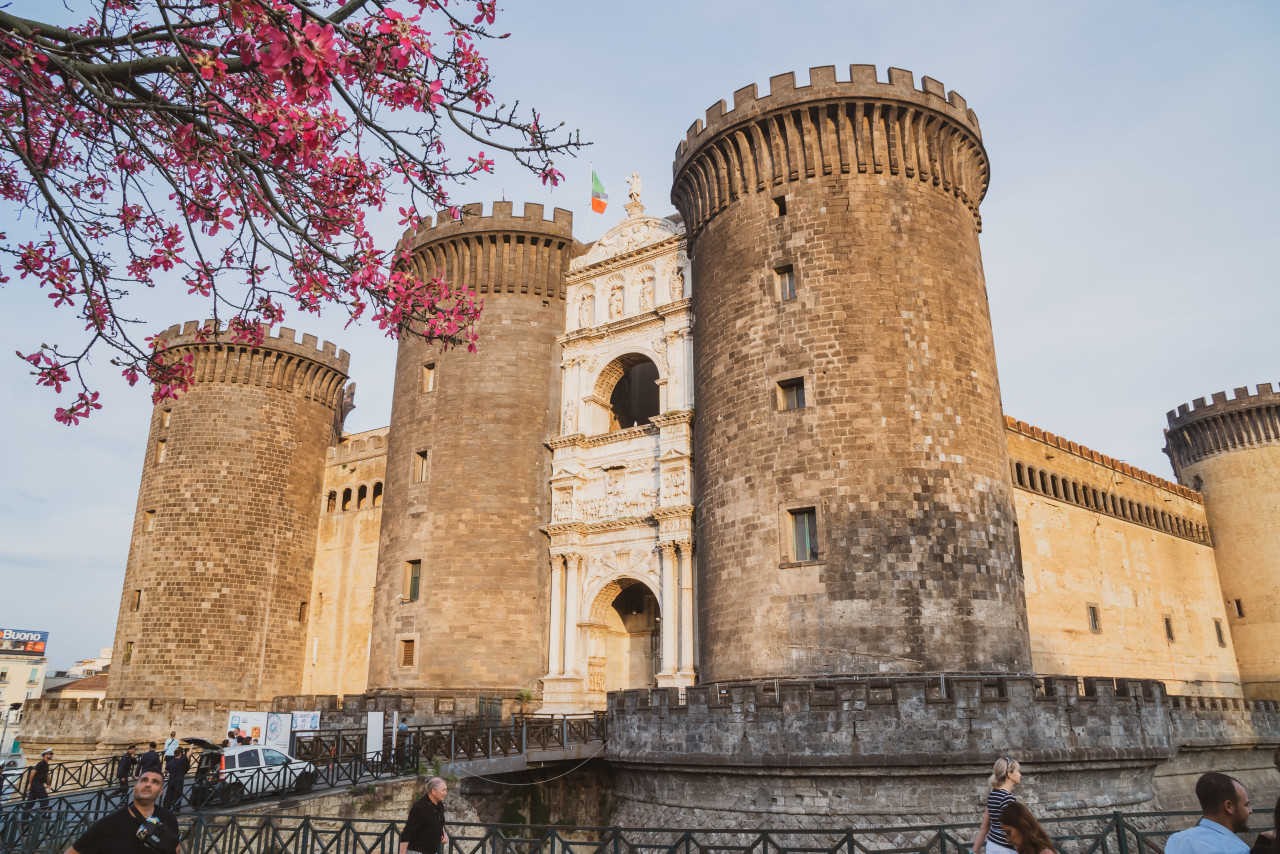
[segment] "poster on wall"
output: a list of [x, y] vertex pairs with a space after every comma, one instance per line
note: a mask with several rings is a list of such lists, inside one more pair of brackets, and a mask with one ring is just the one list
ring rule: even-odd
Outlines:
[[366, 757], [373, 760], [383, 750], [383, 736], [385, 716], [385, 712], [369, 712], [368, 716], [366, 748]]
[[251, 742], [255, 739], [261, 742], [267, 727], [268, 712], [240, 711], [232, 711], [229, 715], [227, 728], [229, 732], [236, 732], [240, 735], [249, 738]]
[[290, 741], [292, 718], [290, 714], [269, 713], [267, 719], [266, 734], [262, 744], [280, 751], [286, 754], [290, 752]]
[[292, 732], [311, 731], [316, 731], [320, 729], [320, 711], [294, 711], [292, 714]]

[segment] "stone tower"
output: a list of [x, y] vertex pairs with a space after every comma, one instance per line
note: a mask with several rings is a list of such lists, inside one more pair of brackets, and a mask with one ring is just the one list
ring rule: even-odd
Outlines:
[[1247, 387], [1237, 388], [1231, 401], [1224, 392], [1215, 393], [1208, 404], [1202, 397], [1167, 414], [1166, 450], [1179, 482], [1202, 493], [1214, 547], [1218, 572], [1245, 696], [1257, 699], [1280, 699], [1280, 575], [1280, 395], [1268, 384], [1260, 384], [1255, 395]]
[[296, 342], [293, 330], [283, 328], [257, 348], [216, 341], [196, 321], [164, 332], [170, 352], [194, 357], [194, 380], [188, 392], [154, 407], [119, 615], [109, 685], [111, 697], [209, 699], [213, 698], [262, 699], [299, 692], [326, 449], [333, 441], [350, 356], [308, 334]]
[[540, 529], [550, 520], [550, 451], [544, 443], [557, 434], [560, 388], [558, 337], [565, 322], [564, 278], [570, 260], [579, 248], [572, 236], [572, 213], [556, 208], [553, 220], [544, 220], [542, 205], [526, 204], [522, 216], [514, 216], [510, 202], [495, 202], [492, 216], [483, 216], [480, 205], [467, 205], [459, 223], [446, 217], [407, 236], [419, 274], [467, 284], [484, 300], [478, 354], [453, 349], [443, 353], [419, 340], [402, 340], [398, 354], [386, 469], [386, 486], [372, 629], [369, 684], [371, 689], [450, 689], [506, 691], [534, 688], [547, 669], [549, 543]]
[[927, 76], [917, 90], [910, 72], [890, 68], [888, 84], [877, 82], [874, 66], [852, 66], [846, 83], [829, 67], [810, 69], [810, 86], [797, 87], [792, 73], [772, 78], [764, 97], [752, 85], [736, 92], [732, 111], [720, 101], [692, 126], [676, 151], [672, 197], [688, 228], [694, 290], [697, 493], [702, 681], [839, 673], [1029, 671], [1030, 655], [996, 365], [979, 245], [979, 205], [988, 186], [988, 164], [976, 117], [961, 97]]

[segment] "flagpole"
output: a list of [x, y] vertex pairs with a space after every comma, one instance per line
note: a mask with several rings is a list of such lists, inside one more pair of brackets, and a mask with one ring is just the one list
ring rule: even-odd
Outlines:
[[591, 218], [594, 211], [594, 166], [593, 161], [589, 161], [589, 191], [588, 195], [589, 201], [589, 205], [587, 215], [587, 224], [586, 243], [591, 243], [590, 237], [592, 220]]

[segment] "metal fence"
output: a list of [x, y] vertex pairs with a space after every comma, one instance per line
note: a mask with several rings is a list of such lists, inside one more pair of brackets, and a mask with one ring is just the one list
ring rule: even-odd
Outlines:
[[[768, 816], [760, 816], [756, 827], [691, 829], [450, 824], [449, 839], [441, 854], [966, 854], [976, 827], [970, 824], [922, 824], [818, 830], [802, 830], [771, 826]], [[402, 823], [370, 820], [336, 820], [279, 816], [242, 816], [199, 814], [184, 820], [182, 829], [186, 854], [397, 854]], [[1168, 834], [1195, 823], [1199, 814], [1188, 812], [1110, 813], [1055, 817], [1043, 821], [1062, 854], [1162, 854]], [[30, 819], [41, 827], [18, 840], [0, 840], [12, 854], [63, 851], [103, 813]]]

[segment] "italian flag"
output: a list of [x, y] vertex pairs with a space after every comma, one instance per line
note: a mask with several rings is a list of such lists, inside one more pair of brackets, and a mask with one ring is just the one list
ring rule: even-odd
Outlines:
[[592, 173], [592, 184], [591, 203], [592, 211], [596, 213], [604, 213], [606, 209], [608, 201], [608, 196], [599, 178], [593, 170]]

